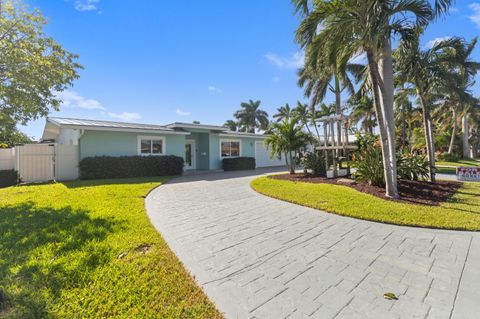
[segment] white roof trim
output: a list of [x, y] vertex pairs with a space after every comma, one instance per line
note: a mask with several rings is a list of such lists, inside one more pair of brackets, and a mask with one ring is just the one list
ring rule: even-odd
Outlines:
[[245, 138], [249, 138], [264, 139], [268, 137], [268, 135], [247, 134], [238, 133], [232, 132], [234, 133], [222, 133], [218, 134], [218, 136], [223, 137], [228, 137]]
[[223, 126], [209, 125], [204, 124], [176, 123], [172, 123], [165, 126], [168, 128], [183, 128], [194, 129], [198, 129], [215, 130], [224, 131], [228, 130], [228, 128]]
[[58, 126], [75, 129], [91, 130], [94, 131], [112, 131], [127, 132], [146, 133], [155, 134], [176, 135], [190, 135], [190, 132], [185, 132], [169, 130], [157, 130], [151, 129], [129, 128], [109, 127], [93, 126], [71, 125], [62, 124]]

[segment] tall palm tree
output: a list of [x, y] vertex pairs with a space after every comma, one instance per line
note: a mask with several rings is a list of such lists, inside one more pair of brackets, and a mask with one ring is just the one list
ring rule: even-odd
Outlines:
[[279, 107], [277, 110], [277, 112], [274, 116], [273, 114], [273, 118], [275, 118], [277, 122], [282, 122], [282, 121], [290, 119], [292, 116], [293, 109], [290, 107], [288, 103], [284, 104], [286, 105]]
[[308, 49], [313, 61], [322, 57], [337, 61], [336, 65], [344, 65], [353, 57], [364, 51], [367, 56], [370, 80], [372, 84], [372, 93], [379, 125], [386, 184], [386, 195], [390, 197], [398, 197], [396, 163], [395, 132], [393, 104], [394, 91], [392, 49], [392, 36], [394, 32], [405, 38], [409, 35], [413, 25], [420, 26], [425, 26], [439, 14], [446, 11], [453, 0], [435, 0], [433, 7], [428, 0], [398, 0], [394, 1], [376, 0], [361, 0], [315, 1], [293, 0], [295, 6], [298, 13], [305, 17], [297, 31], [297, 40], [302, 47]]
[[353, 122], [359, 124], [364, 131], [370, 134], [374, 134], [374, 128], [377, 124], [375, 116], [375, 110], [374, 106], [373, 101], [368, 95], [364, 95], [350, 99], [349, 104], [352, 109], [351, 117]]
[[224, 123], [223, 127], [224, 126], [228, 128], [229, 128], [229, 130], [233, 131], [237, 131], [238, 129], [238, 122], [233, 120], [228, 120]]
[[[303, 126], [308, 132], [312, 137], [313, 135], [311, 131], [310, 126], [312, 123], [312, 116], [310, 113], [310, 109], [308, 105], [309, 104], [302, 103], [301, 101], [297, 101], [297, 106], [293, 109], [292, 113], [296, 116]], [[314, 121], [313, 120], [313, 125], [316, 125]]]
[[[480, 68], [480, 64], [472, 63], [468, 58], [469, 54], [465, 55], [468, 46], [461, 38], [453, 38], [436, 43], [432, 48], [426, 49], [422, 49], [420, 43], [420, 36], [424, 30], [416, 29], [407, 41], [402, 41], [395, 53], [396, 61], [396, 70], [399, 78], [403, 81], [412, 85], [422, 110], [423, 118], [423, 124], [429, 167], [430, 181], [435, 182], [435, 155], [434, 130], [431, 114], [432, 98], [437, 90], [445, 87], [445, 83], [453, 81], [460, 84], [462, 80], [462, 73], [465, 72], [465, 77], [469, 77], [475, 74], [477, 68]], [[460, 73], [456, 70], [462, 70]]]
[[311, 141], [312, 136], [304, 132], [301, 125], [298, 125], [298, 120], [295, 116], [280, 122], [275, 122], [272, 126], [272, 132], [265, 140], [266, 145], [270, 148], [272, 157], [276, 156], [278, 157], [285, 156], [286, 163], [291, 175], [295, 173], [295, 161], [296, 155], [300, 149], [306, 147]]
[[249, 100], [249, 102], [241, 102], [241, 109], [235, 112], [234, 116], [238, 121], [238, 125], [240, 126], [240, 130], [245, 132], [254, 133], [256, 129], [265, 130], [267, 129], [269, 124], [268, 113], [260, 109], [261, 101], [257, 100], [258, 101]]

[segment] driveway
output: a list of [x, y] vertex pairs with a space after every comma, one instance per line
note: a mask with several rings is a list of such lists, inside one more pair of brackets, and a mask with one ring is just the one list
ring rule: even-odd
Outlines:
[[[151, 192], [146, 201], [147, 211], [153, 224], [219, 309], [228, 318], [448, 318], [468, 319], [480, 317], [480, 233], [433, 230], [386, 225], [339, 216], [266, 197], [255, 192], [249, 186], [250, 181], [257, 176], [271, 171], [261, 170], [253, 173], [217, 173], [177, 178]], [[385, 300], [382, 295], [391, 291], [398, 296], [398, 300]]]

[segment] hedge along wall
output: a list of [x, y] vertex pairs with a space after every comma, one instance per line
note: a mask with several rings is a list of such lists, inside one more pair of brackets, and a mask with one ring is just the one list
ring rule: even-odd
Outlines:
[[251, 157], [237, 157], [235, 158], [224, 158], [222, 161], [223, 165], [223, 169], [226, 171], [245, 170], [251, 170], [255, 169], [256, 165], [256, 163], [255, 158]]
[[184, 161], [181, 157], [169, 155], [170, 156], [128, 156], [114, 157], [108, 156], [88, 157], [81, 160], [79, 164], [80, 174], [80, 179], [93, 179], [116, 178], [139, 177], [162, 176], [167, 176], [180, 175], [183, 171]]

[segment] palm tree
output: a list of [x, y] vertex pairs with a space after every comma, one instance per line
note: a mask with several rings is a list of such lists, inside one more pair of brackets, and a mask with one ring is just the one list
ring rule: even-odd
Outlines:
[[375, 110], [374, 106], [373, 101], [368, 95], [364, 95], [350, 99], [349, 104], [352, 109], [351, 115], [353, 123], [360, 123], [361, 128], [367, 133], [372, 134], [374, 133], [374, 128], [377, 124], [375, 116]]
[[261, 101], [257, 101], [249, 100], [249, 102], [241, 102], [241, 109], [235, 112], [234, 116], [238, 121], [238, 125], [240, 126], [240, 130], [245, 132], [254, 133], [256, 129], [265, 130], [267, 129], [269, 124], [268, 113], [260, 109], [260, 105]]
[[285, 156], [286, 164], [289, 170], [290, 174], [295, 174], [295, 162], [296, 156], [299, 150], [307, 146], [311, 142], [312, 136], [303, 131], [302, 125], [298, 125], [298, 119], [294, 116], [281, 122], [273, 122], [271, 134], [265, 140], [266, 145], [271, 149], [271, 157], [277, 156], [278, 157]]
[[398, 0], [394, 1], [376, 0], [357, 0], [319, 1], [293, 0], [295, 6], [298, 13], [305, 17], [297, 31], [296, 39], [302, 47], [308, 49], [313, 61], [319, 58], [335, 59], [337, 63], [331, 65], [344, 65], [356, 55], [362, 52], [366, 53], [374, 103], [379, 126], [386, 185], [386, 195], [390, 197], [398, 197], [396, 161], [394, 113], [393, 108], [394, 86], [393, 79], [392, 36], [394, 32], [404, 37], [409, 36], [413, 26], [425, 26], [441, 13], [448, 9], [453, 0], [435, 0], [435, 6], [431, 5], [428, 0]]
[[[424, 32], [420, 29], [416, 29], [407, 41], [402, 41], [395, 53], [397, 74], [401, 81], [412, 85], [422, 110], [423, 116], [423, 124], [429, 167], [430, 181], [435, 182], [435, 156], [434, 131], [433, 123], [431, 117], [432, 97], [438, 90], [444, 88], [446, 83], [453, 82], [452, 86], [462, 83], [462, 79], [467, 78], [475, 74], [480, 65], [470, 61], [466, 53], [468, 45], [460, 38], [453, 38], [436, 43], [431, 49], [422, 50], [420, 43], [420, 35]], [[463, 70], [458, 73], [457, 70]], [[462, 76], [463, 71], [466, 73]]]
[[280, 107], [277, 109], [277, 113], [274, 115], [273, 114], [273, 118], [275, 118], [277, 122], [279, 122], [290, 119], [292, 116], [293, 108], [292, 110], [287, 102], [285, 105]]
[[237, 131], [238, 129], [238, 122], [237, 122], [233, 120], [228, 120], [222, 125], [226, 127], [231, 131]]
[[[316, 125], [313, 118], [313, 122], [312, 120], [312, 116], [310, 113], [310, 109], [308, 105], [301, 102], [302, 101], [297, 101], [297, 106], [293, 109], [292, 113], [297, 117], [303, 126], [308, 132], [311, 136], [313, 136], [310, 128], [310, 124]], [[313, 117], [315, 116], [314, 114]]]

